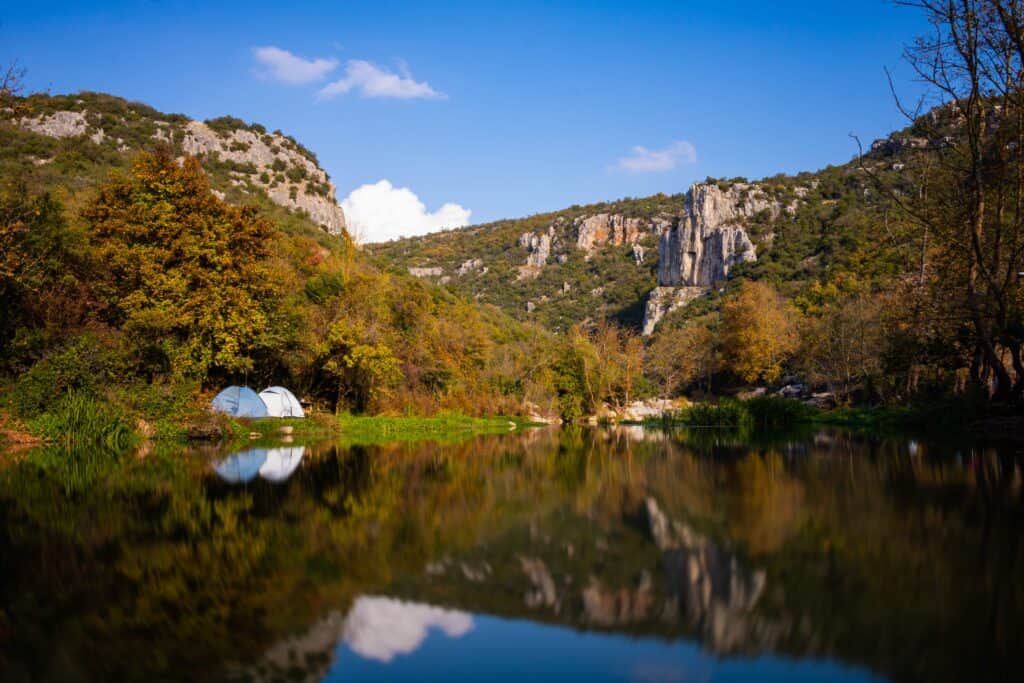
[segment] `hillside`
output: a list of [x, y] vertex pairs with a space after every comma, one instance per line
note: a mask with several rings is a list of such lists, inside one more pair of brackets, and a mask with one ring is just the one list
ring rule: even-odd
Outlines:
[[[797, 176], [779, 175], [753, 182], [741, 178], [696, 182], [685, 194], [653, 196], [570, 208], [523, 219], [501, 221], [367, 246], [367, 250], [422, 278], [436, 282], [473, 299], [493, 303], [520, 320], [534, 320], [555, 331], [564, 331], [574, 324], [606, 317], [649, 334], [666, 313], [696, 300], [706, 301], [733, 276], [770, 280], [792, 297], [841, 272], [868, 280], [890, 273], [872, 225], [884, 211], [880, 197], [871, 197], [869, 179], [856, 161]], [[877, 175], [892, 181], [906, 165], [888, 157], [904, 154], [901, 144], [880, 144], [862, 160]], [[891, 140], [902, 140], [904, 133], [896, 133]]]
[[527, 394], [549, 404], [553, 389], [522, 380], [536, 364], [545, 333], [517, 324], [493, 307], [475, 305], [431, 284], [377, 267], [352, 246], [332, 183], [309, 150], [287, 135], [227, 116], [201, 123], [108, 95], [84, 93], [62, 96], [34, 95], [0, 102], [0, 404], [25, 420], [42, 420], [37, 431], [60, 431], [62, 415], [78, 400], [98, 400], [113, 408], [112, 423], [143, 417], [166, 427], [190, 415], [198, 418], [208, 393], [228, 383], [285, 384], [326, 410], [433, 412], [440, 409], [495, 413], [518, 411]]
[[336, 200], [336, 189], [314, 154], [291, 137], [277, 130], [269, 134], [263, 126], [226, 116], [203, 122], [193, 121], [182, 115], [160, 113], [147, 105], [104, 94], [85, 92], [74, 95], [53, 96], [35, 95], [22, 99], [16, 105], [0, 108], [0, 124], [4, 125], [4, 141], [0, 149], [0, 172], [6, 177], [29, 175], [38, 185], [59, 187], [71, 193], [94, 186], [112, 168], [127, 169], [134, 154], [166, 145], [174, 156], [191, 155], [200, 159], [219, 195], [235, 203], [254, 202], [279, 206], [335, 235], [345, 230], [345, 215]]

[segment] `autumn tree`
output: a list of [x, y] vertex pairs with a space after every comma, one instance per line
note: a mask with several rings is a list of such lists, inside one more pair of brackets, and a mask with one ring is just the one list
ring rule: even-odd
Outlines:
[[801, 336], [800, 364], [810, 382], [817, 384], [826, 384], [840, 398], [857, 389], [869, 387], [882, 375], [887, 341], [886, 329], [883, 323], [883, 299], [869, 294], [860, 294], [826, 306], [816, 317], [805, 318]]
[[747, 280], [741, 283], [736, 293], [722, 305], [722, 325], [720, 339], [724, 363], [728, 369], [747, 382], [774, 382], [781, 375], [784, 363], [797, 347], [798, 340], [794, 321], [795, 311], [786, 305], [777, 292], [767, 283]]
[[233, 206], [215, 196], [197, 159], [187, 158], [179, 165], [166, 150], [137, 157], [130, 176], [116, 176], [102, 188], [83, 212], [101, 269], [95, 287], [106, 305], [104, 320], [124, 331], [145, 371], [204, 379], [211, 374], [231, 375], [254, 370], [254, 357], [282, 349], [281, 300], [288, 274], [275, 271], [270, 260], [274, 249], [274, 226], [253, 209]]
[[1022, 273], [1024, 269], [1024, 169], [1020, 163], [1024, 142], [1024, 5], [1017, 0], [901, 0], [900, 4], [919, 9], [933, 26], [932, 33], [916, 40], [906, 51], [906, 59], [929, 89], [937, 108], [925, 117], [918, 110], [904, 110], [913, 123], [914, 133], [928, 140], [928, 162], [915, 180], [920, 190], [913, 198], [896, 188], [880, 184], [916, 226], [920, 248], [919, 285], [923, 292], [917, 300], [941, 302], [941, 311], [907, 311], [916, 326], [927, 325], [931, 316], [957, 321], [970, 338], [966, 357], [962, 360], [975, 384], [985, 387], [996, 401], [1019, 399], [1024, 393]]
[[61, 204], [48, 193], [32, 195], [24, 182], [14, 180], [0, 187], [0, 356], [2, 365], [15, 366], [29, 364], [54, 343], [58, 342], [83, 323], [92, 307], [88, 284], [84, 282], [90, 260], [81, 234], [69, 228]]
[[718, 323], [709, 316], [687, 321], [681, 328], [665, 328], [658, 331], [646, 354], [646, 368], [663, 395], [667, 397], [676, 395], [689, 386], [696, 384], [710, 391], [712, 377], [720, 364], [719, 348], [714, 329]]

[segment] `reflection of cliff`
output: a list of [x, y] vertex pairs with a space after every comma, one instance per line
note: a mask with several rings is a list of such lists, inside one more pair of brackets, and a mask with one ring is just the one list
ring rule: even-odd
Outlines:
[[707, 649], [720, 653], [765, 651], [774, 647], [790, 630], [791, 619], [771, 621], [756, 611], [766, 588], [766, 571], [746, 568], [734, 552], [681, 522], [669, 518], [650, 495], [608, 528], [606, 533], [596, 533], [586, 517], [551, 518], [549, 523], [511, 531], [508, 536], [469, 556], [443, 559], [430, 564], [422, 576], [402, 585], [410, 597], [469, 610], [564, 624], [581, 628], [699, 638]]
[[720, 652], [759, 650], [768, 647], [778, 639], [780, 629], [752, 614], [765, 588], [766, 576], [764, 570], [748, 570], [743, 568], [735, 555], [723, 549], [681, 522], [669, 520], [652, 497], [648, 497], [645, 504], [652, 535], [664, 558], [664, 566], [669, 589], [677, 597], [680, 616], [698, 631], [708, 649]]

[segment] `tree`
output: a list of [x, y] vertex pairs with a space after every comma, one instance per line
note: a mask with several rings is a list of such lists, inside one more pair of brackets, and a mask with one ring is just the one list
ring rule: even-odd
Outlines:
[[767, 283], [747, 280], [741, 283], [736, 294], [724, 302], [722, 309], [722, 327], [720, 339], [724, 361], [727, 368], [747, 382], [773, 382], [781, 375], [784, 362], [797, 346], [796, 328], [793, 322], [796, 312], [785, 305], [778, 293]]
[[16, 180], [0, 188], [0, 359], [0, 365], [14, 366], [30, 364], [54, 343], [59, 341], [84, 321], [93, 304], [87, 284], [82, 281], [88, 270], [89, 258], [81, 235], [69, 228], [62, 205], [48, 193], [32, 195], [24, 182]]
[[811, 383], [825, 383], [840, 398], [856, 388], [868, 386], [882, 373], [887, 334], [883, 326], [882, 299], [863, 293], [828, 306], [815, 318], [807, 319], [802, 333], [800, 361]]
[[703, 385], [706, 390], [710, 390], [712, 377], [720, 363], [719, 347], [713, 329], [714, 321], [708, 316], [699, 319], [689, 320], [681, 329], [665, 328], [658, 332], [646, 355], [646, 367], [665, 397], [674, 396], [693, 384]]
[[885, 188], [916, 224], [921, 245], [920, 286], [945, 306], [940, 314], [962, 322], [970, 335], [969, 373], [975, 383], [986, 387], [994, 400], [1019, 399], [1024, 393], [1024, 378], [1021, 274], [1024, 270], [1024, 170], [1020, 164], [1024, 144], [1024, 6], [1017, 0], [906, 0], [899, 3], [922, 11], [935, 30], [931, 35], [919, 38], [906, 52], [906, 58], [941, 105], [927, 116], [916, 116], [920, 111], [904, 111], [914, 123], [915, 133], [929, 140], [931, 161], [918, 178], [921, 200], [911, 202], [893, 187]]
[[125, 332], [144, 371], [205, 379], [211, 374], [232, 375], [253, 370], [255, 355], [284, 347], [280, 334], [281, 304], [287, 279], [270, 266], [275, 243], [273, 226], [253, 209], [233, 206], [215, 196], [198, 161], [190, 156], [180, 166], [166, 150], [137, 157], [130, 176], [115, 176], [83, 211], [102, 271], [97, 273], [97, 292], [105, 302], [104, 320]]

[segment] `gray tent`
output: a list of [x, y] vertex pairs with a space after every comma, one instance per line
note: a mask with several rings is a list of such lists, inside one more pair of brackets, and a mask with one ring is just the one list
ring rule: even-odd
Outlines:
[[260, 418], [268, 416], [267, 406], [256, 392], [248, 387], [236, 386], [230, 386], [218, 394], [212, 401], [212, 408], [216, 411], [237, 417]]

